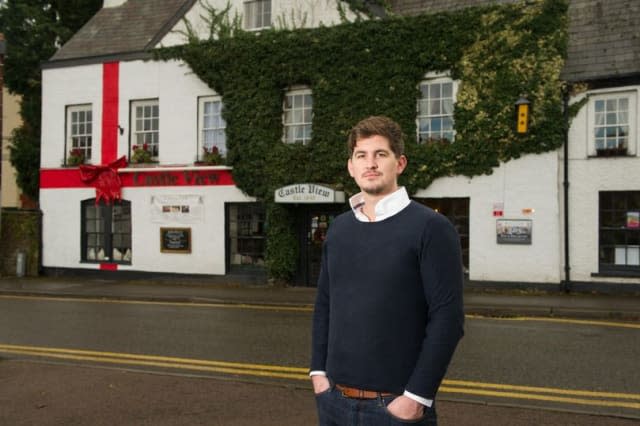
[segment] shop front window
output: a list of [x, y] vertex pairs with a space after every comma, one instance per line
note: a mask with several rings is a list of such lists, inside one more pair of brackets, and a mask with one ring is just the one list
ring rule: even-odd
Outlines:
[[227, 207], [228, 241], [229, 264], [231, 268], [256, 266], [259, 267], [264, 267], [265, 247], [265, 210], [263, 205], [259, 203], [229, 203]]
[[640, 275], [640, 191], [602, 191], [599, 195], [599, 273], [618, 273], [636, 275]]
[[129, 201], [114, 202], [111, 206], [102, 202], [96, 204], [94, 198], [82, 201], [81, 259], [86, 262], [102, 262], [131, 263], [132, 254], [131, 245], [131, 207]]

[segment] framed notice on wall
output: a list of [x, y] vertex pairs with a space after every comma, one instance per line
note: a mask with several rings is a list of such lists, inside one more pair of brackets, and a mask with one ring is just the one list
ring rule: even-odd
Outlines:
[[532, 244], [532, 220], [496, 219], [496, 224], [497, 244]]
[[160, 230], [160, 248], [162, 253], [191, 253], [191, 228], [176, 228], [162, 227]]

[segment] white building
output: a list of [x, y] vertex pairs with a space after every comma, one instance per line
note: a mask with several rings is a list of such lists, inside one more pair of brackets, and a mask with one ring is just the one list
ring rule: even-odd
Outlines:
[[[198, 17], [205, 13], [198, 1], [112, 0], [43, 67], [42, 165], [40, 205], [43, 212], [43, 266], [49, 270], [107, 270], [216, 275], [231, 275], [263, 270], [265, 208], [234, 185], [232, 169], [223, 165], [199, 165], [204, 147], [226, 152], [222, 98], [178, 61], [147, 61], [149, 48], [182, 44], [185, 26], [181, 18], [186, 16], [200, 34], [206, 35], [207, 27]], [[638, 141], [640, 70], [640, 46], [637, 42], [640, 12], [634, 1], [614, 0], [601, 10], [592, 0], [571, 0], [569, 9], [570, 27], [569, 54], [563, 77], [573, 89], [569, 104], [587, 99], [570, 126], [567, 157], [562, 150], [526, 156], [499, 165], [491, 175], [469, 178], [460, 176], [441, 178], [412, 196], [448, 216], [459, 229], [469, 279], [474, 282], [539, 284], [555, 286], [564, 283], [595, 285], [640, 284], [640, 165]], [[259, 1], [231, 2], [230, 17], [238, 16], [245, 28], [259, 30], [270, 26], [311, 27], [336, 24], [341, 19], [335, 2]], [[105, 166], [124, 156], [132, 160], [141, 144], [146, 144], [153, 164], [135, 164], [118, 169], [123, 203], [96, 205], [96, 181], [84, 182], [78, 167], [70, 167], [70, 151], [75, 149], [92, 165]], [[331, 216], [345, 209], [341, 193], [331, 191], [327, 199], [309, 198], [300, 210], [300, 240], [310, 241], [318, 230], [327, 230]], [[475, 1], [435, 2], [392, 0], [391, 9], [402, 14], [434, 12], [484, 3]], [[302, 252], [297, 283], [313, 286], [319, 251]], [[283, 202], [302, 202], [294, 193], [307, 183], [293, 182], [282, 192]], [[424, 84], [455, 85], [451, 80], [437, 78]], [[214, 7], [224, 10], [227, 1], [218, 0]], [[306, 92], [294, 93], [304, 104]], [[607, 37], [614, 27], [616, 37]]]
[[[264, 270], [264, 209], [234, 185], [230, 166], [200, 164], [205, 148], [225, 154], [226, 146], [220, 96], [191, 73], [185, 64], [177, 62], [148, 61], [150, 48], [184, 43], [185, 16], [197, 30], [205, 32], [209, 28], [198, 18], [206, 13], [200, 2], [179, 0], [111, 0], [66, 44], [44, 66], [40, 206], [43, 212], [43, 268], [52, 272], [67, 270], [109, 270], [191, 274], [224, 275], [239, 269], [240, 273]], [[275, 1], [233, 2], [229, 16], [240, 16], [246, 30], [258, 30], [279, 24], [292, 27], [330, 25], [341, 19], [334, 1], [314, 2], [311, 6], [295, 1]], [[122, 203], [95, 204], [101, 198], [99, 170], [85, 171], [96, 175], [94, 180], [84, 182], [73, 157], [81, 155], [85, 164], [103, 168], [124, 156], [133, 159], [135, 150], [144, 147], [154, 163], [132, 164], [116, 169], [120, 182]], [[219, 10], [225, 9], [227, 2], [220, 0], [210, 4]]]

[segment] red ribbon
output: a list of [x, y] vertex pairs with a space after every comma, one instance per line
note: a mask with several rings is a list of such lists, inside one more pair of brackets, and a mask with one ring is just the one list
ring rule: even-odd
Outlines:
[[127, 166], [126, 156], [123, 156], [118, 159], [106, 165], [95, 166], [91, 165], [79, 165], [81, 181], [88, 184], [93, 183], [96, 189], [96, 205], [103, 199], [107, 205], [117, 200], [121, 200], [121, 191], [122, 183], [118, 175], [117, 170]]

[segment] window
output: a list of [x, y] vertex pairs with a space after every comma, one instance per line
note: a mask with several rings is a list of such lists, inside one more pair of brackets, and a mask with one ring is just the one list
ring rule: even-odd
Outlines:
[[149, 151], [152, 159], [157, 161], [159, 153], [159, 105], [158, 100], [150, 100], [146, 101], [136, 101], [132, 103], [132, 118], [133, 122], [132, 131], [132, 145], [139, 147], [146, 147], [145, 150]]
[[255, 30], [271, 27], [271, 0], [258, 0], [256, 1], [250, 1], [244, 2], [244, 7], [245, 29], [251, 30]]
[[453, 142], [455, 135], [453, 116], [454, 103], [457, 86], [451, 79], [444, 77], [439, 77], [422, 81], [419, 86], [420, 94], [417, 104], [417, 115], [418, 143], [444, 142]]
[[82, 201], [81, 207], [82, 211], [81, 250], [81, 257], [84, 262], [104, 262], [131, 263], [132, 254], [131, 247], [131, 211], [130, 202], [124, 200], [108, 205], [102, 202], [96, 205], [94, 198]]
[[306, 144], [311, 140], [312, 134], [312, 108], [313, 104], [311, 90], [307, 88], [297, 88], [286, 92], [283, 105], [283, 113], [284, 141], [287, 143], [301, 143]]
[[608, 191], [599, 193], [599, 260], [600, 272], [631, 272], [640, 273], [640, 191]]
[[222, 156], [226, 156], [226, 123], [222, 115], [223, 104], [220, 97], [205, 97], [199, 99], [199, 133], [200, 137], [199, 146], [202, 147], [199, 151], [201, 155], [205, 149], [210, 153], [214, 146]]
[[611, 93], [613, 94], [592, 95], [589, 114], [590, 123], [589, 128], [591, 144], [589, 151], [591, 155], [604, 156], [616, 156], [635, 155], [634, 129], [635, 99], [635, 93]]
[[240, 267], [257, 266], [264, 266], [265, 246], [265, 212], [264, 205], [259, 203], [229, 203], [227, 206], [227, 218], [229, 254], [229, 263], [232, 269]]
[[90, 159], [92, 154], [92, 109], [91, 105], [79, 105], [77, 106], [71, 106], [67, 107], [67, 124], [66, 161], [69, 162], [69, 156], [80, 157], [85, 160]]

